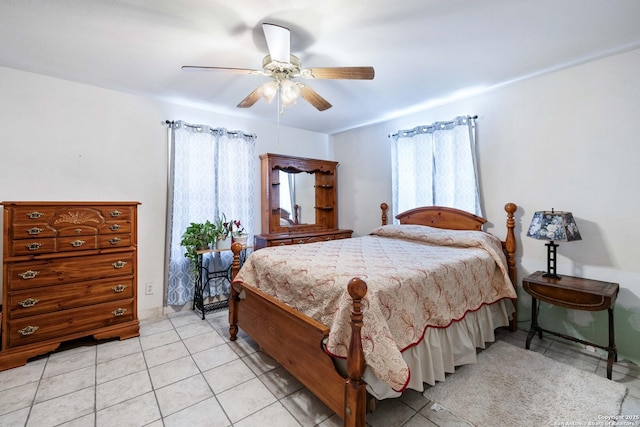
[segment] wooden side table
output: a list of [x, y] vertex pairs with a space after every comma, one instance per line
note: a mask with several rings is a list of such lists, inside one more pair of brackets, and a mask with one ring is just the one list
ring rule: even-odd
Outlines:
[[[538, 271], [523, 279], [523, 289], [532, 296], [532, 312], [531, 327], [526, 342], [526, 349], [530, 349], [530, 344], [533, 337], [537, 332], [540, 339], [542, 338], [542, 331], [565, 339], [600, 348], [608, 351], [607, 368], [607, 378], [611, 380], [613, 363], [617, 358], [617, 350], [615, 344], [615, 338], [613, 308], [619, 291], [619, 284], [562, 275], [558, 278], [544, 277], [545, 272]], [[541, 328], [538, 324], [538, 307], [537, 300], [565, 308], [590, 311], [608, 310], [609, 340], [608, 346], [600, 345], [571, 336]]]

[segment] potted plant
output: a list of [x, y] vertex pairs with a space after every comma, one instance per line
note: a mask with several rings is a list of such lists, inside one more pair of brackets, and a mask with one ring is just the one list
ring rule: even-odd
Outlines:
[[226, 222], [226, 217], [223, 212], [222, 215], [218, 217], [215, 224], [216, 244], [216, 249], [227, 249], [231, 247], [231, 228], [232, 230], [231, 222]]
[[190, 223], [183, 234], [180, 245], [186, 248], [185, 257], [190, 260], [193, 268], [195, 271], [197, 268], [197, 257], [196, 250], [208, 248], [211, 243], [215, 241], [216, 231], [216, 226], [208, 220], [203, 223]]
[[245, 229], [242, 225], [240, 220], [234, 220], [231, 222], [233, 227], [231, 232], [232, 238], [233, 243], [237, 242], [243, 244], [241, 245], [246, 245], [248, 235], [245, 233]]

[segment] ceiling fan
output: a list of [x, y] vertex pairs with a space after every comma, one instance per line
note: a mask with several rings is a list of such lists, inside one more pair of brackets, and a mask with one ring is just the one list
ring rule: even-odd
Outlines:
[[293, 79], [299, 77], [307, 79], [341, 79], [370, 80], [374, 78], [374, 68], [369, 66], [342, 67], [302, 68], [299, 58], [290, 53], [290, 30], [282, 26], [263, 22], [262, 26], [269, 52], [262, 62], [262, 70], [205, 66], [182, 66], [182, 69], [201, 70], [220, 70], [238, 74], [261, 75], [271, 77], [272, 80], [259, 86], [238, 104], [238, 108], [247, 108], [252, 106], [262, 97], [270, 102], [277, 94], [283, 106], [294, 105], [299, 95], [320, 111], [331, 108], [331, 104], [310, 87]]

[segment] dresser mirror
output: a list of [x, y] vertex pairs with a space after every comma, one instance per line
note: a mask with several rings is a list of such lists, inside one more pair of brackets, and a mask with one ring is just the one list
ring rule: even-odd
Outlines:
[[338, 236], [342, 238], [351, 236], [351, 230], [337, 230], [337, 162], [267, 153], [261, 155], [262, 193], [261, 220], [262, 234], [256, 236], [256, 248], [278, 244], [307, 243], [320, 240], [331, 240]]
[[291, 225], [310, 224], [315, 224], [315, 212], [314, 208], [315, 198], [315, 177], [313, 173], [299, 172], [287, 172], [283, 170], [279, 170], [279, 205], [280, 209], [281, 225], [287, 227]]

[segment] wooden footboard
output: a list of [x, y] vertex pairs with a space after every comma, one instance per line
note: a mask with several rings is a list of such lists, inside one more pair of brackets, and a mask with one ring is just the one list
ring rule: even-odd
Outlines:
[[[329, 328], [257, 289], [238, 282], [232, 282], [229, 304], [229, 324], [230, 340], [236, 341], [239, 326], [259, 345], [261, 349], [279, 363], [331, 409], [342, 418], [346, 427], [366, 427], [366, 386], [362, 378], [365, 367], [365, 362], [361, 339], [363, 320], [361, 303], [367, 291], [366, 283], [357, 277], [348, 282], [348, 291], [353, 301], [351, 316], [351, 339], [347, 362], [347, 378], [343, 377], [338, 373], [330, 356], [325, 352], [323, 342], [329, 336]], [[398, 216], [402, 223], [423, 224], [444, 228], [481, 230], [486, 220], [477, 216], [446, 208], [429, 207], [408, 211]], [[516, 284], [515, 251], [516, 247], [514, 230], [515, 224], [513, 216], [517, 208], [515, 204], [509, 203], [504, 207], [507, 214], [507, 236], [503, 243], [512, 282]], [[233, 243], [232, 248], [234, 256], [231, 275], [235, 279], [240, 267], [239, 257], [243, 247], [238, 243]], [[387, 205], [382, 203], [382, 224], [386, 224]], [[516, 328], [517, 313], [513, 313], [512, 330]]]
[[[344, 420], [344, 426], [365, 426], [366, 406], [366, 386], [362, 378], [365, 364], [360, 335], [362, 324], [361, 300], [366, 293], [366, 283], [355, 277], [348, 283], [348, 290], [353, 301], [352, 320], [352, 336], [347, 365], [348, 379], [339, 375], [330, 356], [324, 351], [323, 340], [329, 335], [329, 328], [255, 288], [236, 283], [231, 286], [231, 297], [229, 303], [229, 328], [231, 340], [236, 340], [239, 326], [258, 344], [263, 351], [279, 363], [315, 395]], [[240, 264], [235, 262], [241, 250], [241, 244], [235, 244], [231, 247], [234, 254], [234, 262], [232, 266], [233, 278], [237, 274]]]

